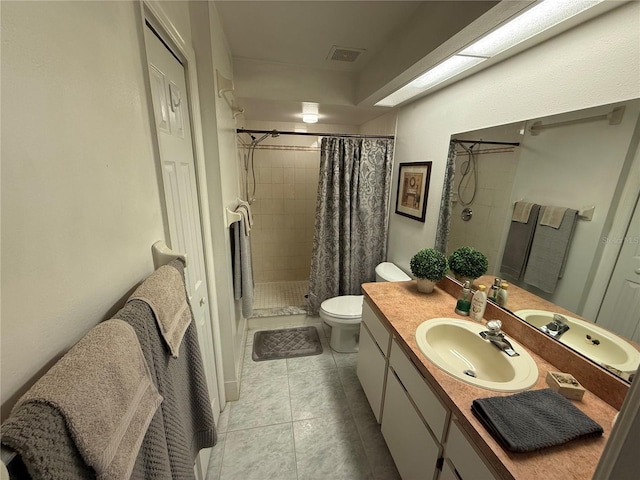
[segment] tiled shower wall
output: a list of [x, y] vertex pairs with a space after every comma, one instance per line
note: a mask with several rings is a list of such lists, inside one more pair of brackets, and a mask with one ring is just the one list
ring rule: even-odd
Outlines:
[[[269, 282], [309, 280], [314, 226], [320, 155], [317, 145], [317, 137], [301, 137], [283, 136], [275, 139], [268, 139], [259, 145], [254, 154], [254, 160], [256, 181], [255, 202], [251, 205], [255, 223], [252, 232], [252, 244], [254, 279], [256, 283]], [[250, 195], [252, 190], [252, 176], [249, 170], [249, 189]], [[247, 150], [243, 148], [239, 150], [243, 155]]]
[[[472, 204], [473, 215], [470, 221], [463, 221], [461, 217], [464, 207], [458, 197], [458, 186], [462, 178], [462, 166], [470, 159], [466, 153], [457, 154], [454, 179], [455, 189], [449, 239], [447, 249], [447, 254], [462, 246], [471, 246], [486, 254], [489, 263], [488, 274], [493, 275], [498, 274], [501, 260], [501, 244], [504, 233], [505, 218], [511, 216], [512, 206], [510, 202], [514, 179], [519, 157], [518, 148], [495, 148], [489, 144], [474, 148], [481, 153], [475, 156], [478, 163], [478, 185], [476, 195]], [[506, 126], [485, 130], [481, 132], [473, 132], [457, 135], [460, 139], [483, 139], [491, 141], [519, 141], [517, 126]], [[466, 190], [462, 190], [464, 199], [468, 201], [473, 191], [472, 181]], [[464, 152], [459, 145], [456, 151]]]

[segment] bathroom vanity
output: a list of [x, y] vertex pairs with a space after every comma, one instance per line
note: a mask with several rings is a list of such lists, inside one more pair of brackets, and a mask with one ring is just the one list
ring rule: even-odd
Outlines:
[[[611, 430], [612, 421], [621, 403], [616, 394], [604, 401], [606, 390], [618, 380], [602, 369], [589, 369], [588, 363], [569, 350], [554, 351], [553, 341], [525, 324], [525, 330], [512, 333], [522, 322], [510, 324], [507, 312], [492, 307], [485, 314], [485, 320], [502, 316], [504, 333], [515, 336], [535, 361], [538, 369], [538, 379], [532, 389], [548, 388], [544, 378], [548, 371], [564, 371], [572, 374], [588, 389], [582, 400], [572, 403], [604, 428], [603, 437], [575, 440], [564, 445], [530, 453], [512, 453], [504, 449], [477, 420], [470, 410], [473, 399], [510, 394], [481, 388], [454, 378], [430, 362], [419, 349], [415, 337], [416, 328], [426, 320], [440, 317], [463, 318], [454, 313], [456, 283], [445, 278], [431, 294], [418, 293], [415, 281], [364, 284], [362, 288], [365, 296], [357, 368], [358, 376], [401, 476], [407, 480], [416, 478], [453, 480], [502, 479], [588, 479], [592, 477]], [[553, 358], [563, 358], [561, 362], [550, 363], [547, 349]], [[625, 386], [620, 383], [621, 395]], [[546, 358], [538, 354], [542, 350]]]

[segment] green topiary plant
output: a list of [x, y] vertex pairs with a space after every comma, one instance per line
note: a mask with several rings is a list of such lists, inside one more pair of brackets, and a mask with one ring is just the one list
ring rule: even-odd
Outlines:
[[430, 280], [436, 282], [445, 277], [448, 269], [447, 260], [444, 254], [439, 251], [432, 248], [427, 248], [419, 251], [410, 259], [410, 267], [411, 271], [416, 277]]
[[463, 246], [454, 251], [448, 258], [449, 267], [453, 273], [457, 276], [471, 279], [475, 279], [485, 274], [488, 268], [488, 261], [486, 257], [483, 253], [468, 246]]

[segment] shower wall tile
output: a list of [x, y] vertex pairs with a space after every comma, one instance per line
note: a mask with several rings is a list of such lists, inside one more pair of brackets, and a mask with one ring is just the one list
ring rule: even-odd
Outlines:
[[254, 160], [256, 175], [256, 202], [252, 205], [254, 216], [254, 228], [252, 232], [252, 243], [254, 262], [254, 278], [257, 282], [295, 281], [308, 279], [310, 267], [319, 172], [319, 151], [273, 150], [259, 147], [254, 154]]

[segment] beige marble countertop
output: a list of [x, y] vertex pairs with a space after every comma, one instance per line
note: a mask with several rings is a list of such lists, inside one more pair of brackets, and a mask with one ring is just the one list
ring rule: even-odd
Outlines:
[[[597, 438], [575, 440], [566, 444], [530, 453], [514, 453], [506, 451], [486, 430], [473, 415], [470, 409], [473, 399], [510, 394], [486, 390], [458, 380], [436, 367], [420, 351], [415, 340], [415, 331], [422, 322], [431, 318], [444, 317], [467, 319], [454, 313], [456, 298], [437, 286], [432, 294], [418, 293], [415, 281], [373, 283], [363, 284], [362, 289], [366, 300], [387, 324], [403, 349], [421, 371], [426, 380], [473, 440], [477, 448], [492, 466], [497, 477], [507, 479], [579, 479], [584, 480], [592, 477], [609, 435], [616, 409], [587, 389], [582, 400], [572, 403], [604, 428], [604, 436]], [[548, 388], [545, 378], [548, 371], [562, 371], [527, 347], [527, 350], [538, 364], [539, 378], [533, 389]]]

